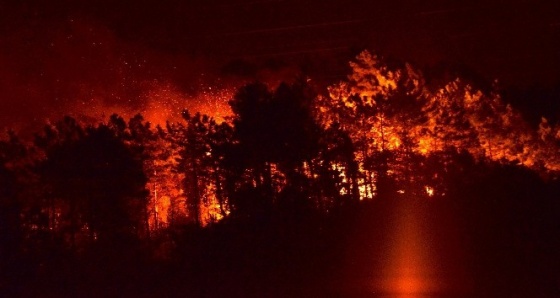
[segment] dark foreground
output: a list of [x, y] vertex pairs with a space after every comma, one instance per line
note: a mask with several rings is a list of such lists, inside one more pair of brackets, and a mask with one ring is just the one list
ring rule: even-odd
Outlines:
[[[157, 244], [133, 243], [92, 248], [75, 255], [52, 251], [28, 255], [7, 265], [2, 273], [2, 297], [342, 297], [558, 297], [560, 283], [557, 204], [538, 198], [536, 204], [513, 200], [507, 208], [503, 208], [503, 198], [496, 196], [474, 205], [463, 199], [450, 200], [443, 197], [428, 200], [401, 195], [343, 208], [329, 216], [302, 215], [276, 215], [248, 220], [228, 220], [205, 229], [187, 228], [175, 231]], [[161, 250], [157, 259], [146, 251]], [[484, 188], [465, 193], [465, 198]]]

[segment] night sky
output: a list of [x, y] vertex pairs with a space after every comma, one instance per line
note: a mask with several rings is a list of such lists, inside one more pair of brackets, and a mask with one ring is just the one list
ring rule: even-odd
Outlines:
[[346, 63], [363, 49], [370, 49], [384, 56], [410, 62], [422, 68], [437, 69], [442, 67], [463, 69], [489, 81], [496, 79], [506, 88], [550, 87], [560, 85], [560, 6], [554, 1], [415, 1], [318, 0], [304, 1], [289, 0], [129, 1], [2, 1], [0, 5], [0, 127], [28, 127], [56, 119], [65, 114], [100, 119], [115, 111], [127, 116], [140, 111], [155, 122], [177, 117], [182, 106], [216, 115], [224, 111], [225, 103], [241, 82], [257, 79], [274, 82], [303, 73], [318, 81], [333, 82], [343, 78], [347, 73]]

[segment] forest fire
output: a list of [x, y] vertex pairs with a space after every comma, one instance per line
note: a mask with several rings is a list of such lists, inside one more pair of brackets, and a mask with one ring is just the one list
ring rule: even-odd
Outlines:
[[[364, 51], [351, 64], [352, 72], [347, 81], [331, 86], [328, 94], [309, 99], [312, 108], [318, 111], [313, 120], [327, 132], [347, 135], [356, 148], [352, 156], [341, 156], [328, 168], [340, 179], [335, 184], [340, 196], [355, 196], [359, 201], [379, 196], [380, 186], [384, 179], [392, 179], [401, 194], [415, 193], [431, 197], [444, 194], [446, 189], [438, 189], [442, 174], [435, 171], [431, 177], [416, 177], [407, 169], [412, 162], [421, 167], [429, 167], [429, 156], [453, 148], [467, 152], [477, 159], [489, 159], [494, 161], [520, 164], [540, 171], [553, 172], [560, 168], [559, 160], [556, 154], [547, 154], [554, 151], [560, 131], [559, 127], [551, 127], [544, 118], [537, 132], [531, 132], [518, 113], [502, 102], [498, 94], [486, 94], [457, 79], [432, 92], [425, 83], [420, 72], [409, 65], [392, 70], [383, 64], [383, 59]], [[224, 142], [237, 122], [225, 121], [233, 113], [227, 102], [236, 96], [232, 90], [207, 86], [203, 87], [194, 100], [169, 84], [153, 83], [144, 94], [146, 105], [143, 111], [147, 121], [136, 115], [128, 123], [114, 115], [103, 123], [127, 136], [129, 146], [140, 146], [144, 148], [144, 172], [147, 177], [146, 190], [150, 197], [146, 209], [148, 230], [154, 232], [176, 224], [194, 221], [204, 226], [227, 216], [232, 208], [220, 173], [225, 156], [216, 156]], [[271, 178], [274, 193], [282, 193], [289, 184], [289, 178], [277, 163], [270, 163], [270, 175], [251, 182], [254, 188]], [[320, 176], [315, 172], [321, 160], [307, 162], [302, 173], [306, 179], [316, 179]], [[190, 115], [180, 108], [182, 102], [191, 102], [190, 109], [212, 116]], [[60, 123], [51, 128], [61, 134], [67, 125], [80, 125], [75, 123]], [[326, 208], [330, 204], [319, 203]], [[356, 159], [350, 162], [344, 158]]]
[[[350, 61], [348, 77], [324, 87], [302, 71], [286, 80], [264, 79], [250, 62], [241, 59], [208, 76], [197, 68], [198, 58], [182, 58], [139, 50], [102, 25], [70, 19], [52, 25], [67, 30], [47, 32], [42, 49], [23, 48], [25, 53], [37, 52], [37, 57], [55, 56], [48, 64], [34, 58], [47, 79], [17, 64], [15, 74], [0, 72], [12, 81], [0, 84], [11, 101], [23, 95], [31, 96], [33, 121], [22, 134], [10, 130], [0, 147], [0, 291], [12, 276], [4, 277], [1, 272], [15, 272], [23, 277], [31, 267], [37, 276], [58, 270], [58, 262], [72, 259], [59, 275], [68, 278], [81, 270], [108, 284], [130, 286], [119, 277], [105, 278], [96, 268], [100, 262], [139, 284], [150, 284], [153, 293], [164, 291], [157, 287], [175, 282], [195, 296], [247, 296], [247, 286], [258, 296], [307, 296], [311, 293], [351, 295], [387, 295], [393, 297], [427, 297], [457, 293], [477, 298], [502, 271], [518, 273], [505, 277], [529, 285], [544, 271], [541, 285], [560, 276], [543, 269], [549, 258], [558, 263], [556, 235], [560, 210], [557, 200], [560, 172], [560, 122], [542, 117], [538, 125], [525, 120], [522, 113], [504, 98], [497, 82], [483, 86], [468, 77], [427, 74], [411, 64], [391, 61], [365, 50]], [[282, 72], [291, 67], [272, 59], [265, 61], [266, 72]], [[275, 33], [333, 25], [326, 23], [270, 29]], [[80, 281], [76, 287], [92, 296], [111, 296]], [[266, 33], [267, 29], [227, 34], [239, 36]], [[0, 62], [4, 61], [2, 50], [22, 61], [18, 51], [0, 49]], [[78, 67], [57, 70], [61, 62], [74, 62]], [[220, 35], [210, 35], [212, 49], [218, 42]], [[161, 271], [178, 277], [155, 276]], [[513, 260], [526, 260], [519, 268]], [[13, 121], [16, 130], [25, 124]], [[38, 123], [45, 126], [29, 133]]]
[[553, 1], [414, 1], [236, 0], [180, 1], [172, 0], [0, 1], [0, 126], [5, 132], [0, 138], [0, 297], [424, 297], [560, 297], [560, 26], [560, 13]]
[[165, 126], [168, 121], [173, 122], [182, 121], [181, 112], [185, 109], [198, 112], [202, 114], [209, 115], [219, 122], [223, 122], [225, 118], [232, 115], [228, 102], [234, 95], [234, 88], [201, 85], [197, 93], [193, 95], [186, 94], [177, 89], [177, 87], [170, 84], [154, 84], [143, 96], [147, 103], [141, 114], [153, 124], [156, 125]]

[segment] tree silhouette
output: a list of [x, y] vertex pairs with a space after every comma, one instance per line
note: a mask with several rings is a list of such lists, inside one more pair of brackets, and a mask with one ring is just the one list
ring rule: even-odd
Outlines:
[[91, 241], [111, 242], [116, 241], [127, 235], [135, 235], [139, 228], [139, 210], [145, 203], [145, 194], [144, 189], [145, 179], [141, 162], [135, 159], [127, 146], [114, 133], [107, 125], [101, 125], [84, 129], [71, 118], [65, 118], [64, 122], [50, 128], [46, 134], [38, 137], [36, 143], [44, 149], [46, 157], [40, 165], [41, 178], [54, 198], [60, 199], [63, 204], [61, 211], [65, 210], [61, 224], [69, 233], [71, 246], [77, 245], [77, 237]]
[[358, 164], [355, 158], [356, 149], [348, 133], [342, 130], [339, 124], [335, 122], [327, 129], [323, 133], [321, 139], [321, 148], [317, 165], [318, 171], [317, 191], [320, 197], [319, 204], [320, 209], [326, 210], [343, 205], [348, 197], [352, 201], [357, 202], [359, 198], [359, 191], [357, 187], [357, 182], [359, 171]]
[[4, 267], [9, 260], [14, 260], [19, 252], [21, 252], [24, 236], [24, 227], [21, 219], [24, 206], [24, 202], [22, 198], [24, 187], [24, 183], [30, 181], [21, 181], [25, 179], [23, 169], [25, 159], [28, 155], [27, 149], [19, 140], [13, 131], [8, 131], [8, 140], [0, 140], [0, 268]]
[[[252, 188], [255, 203], [260, 201], [262, 211], [270, 210], [278, 199], [279, 192], [287, 185], [291, 188], [285, 192], [300, 193], [308, 190], [310, 182], [304, 173], [311, 165], [313, 158], [318, 154], [320, 129], [313, 117], [313, 101], [315, 96], [311, 89], [305, 82], [300, 81], [292, 85], [282, 84], [274, 91], [270, 91], [268, 87], [260, 82], [247, 85], [241, 88], [230, 103], [235, 116], [233, 121], [234, 129], [234, 147], [231, 153], [236, 157], [229, 160], [237, 163], [233, 166], [240, 174], [246, 170], [250, 170], [250, 178], [241, 183], [243, 191], [250, 193]], [[288, 194], [281, 197], [287, 199]]]
[[356, 159], [360, 173], [354, 181], [354, 189], [363, 188], [362, 193], [353, 195], [372, 197], [373, 193], [390, 193], [397, 190], [396, 180], [410, 180], [410, 171], [405, 160], [413, 160], [413, 156], [418, 149], [419, 140], [424, 131], [421, 127], [427, 119], [424, 112], [425, 98], [424, 81], [420, 72], [409, 65], [389, 66], [382, 58], [364, 51], [350, 63], [352, 71], [347, 80], [329, 87], [329, 96], [321, 99], [318, 103], [325, 115], [319, 115], [320, 122], [327, 127], [332, 123], [339, 123], [341, 128], [348, 133], [355, 147]]
[[217, 217], [225, 216], [228, 212], [223, 163], [225, 154], [224, 149], [230, 139], [231, 129], [227, 124], [219, 125], [212, 118], [198, 113], [191, 115], [186, 109], [182, 115], [186, 123], [168, 124], [167, 129], [171, 142], [179, 148], [176, 168], [178, 172], [183, 174], [182, 186], [185, 192], [188, 216], [195, 225], [204, 225], [215, 221]]
[[230, 203], [228, 199], [229, 195], [227, 188], [227, 181], [229, 173], [225, 164], [228, 151], [232, 146], [233, 128], [226, 122], [220, 124], [210, 121], [209, 133], [207, 141], [209, 143], [211, 160], [210, 158], [209, 164], [212, 169], [212, 177], [214, 188], [215, 196], [220, 208], [220, 214], [223, 218], [228, 215], [230, 211]]
[[184, 183], [185, 190], [187, 194], [187, 208], [190, 216], [197, 225], [201, 225], [202, 221], [201, 207], [203, 202], [205, 183], [205, 179], [209, 176], [206, 164], [207, 158], [210, 153], [210, 148], [206, 142], [209, 132], [209, 118], [198, 113], [191, 117], [189, 113], [185, 110], [183, 117], [187, 123], [183, 130], [182, 148], [180, 154], [181, 157], [180, 168], [185, 174]]

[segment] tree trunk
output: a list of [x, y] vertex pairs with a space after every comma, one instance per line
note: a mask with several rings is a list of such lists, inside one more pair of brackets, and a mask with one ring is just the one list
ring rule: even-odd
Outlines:
[[227, 216], [227, 214], [224, 208], [224, 203], [222, 186], [219, 174], [219, 167], [215, 166], [214, 169], [214, 178], [216, 190], [216, 198], [220, 206], [220, 212], [223, 217]]

